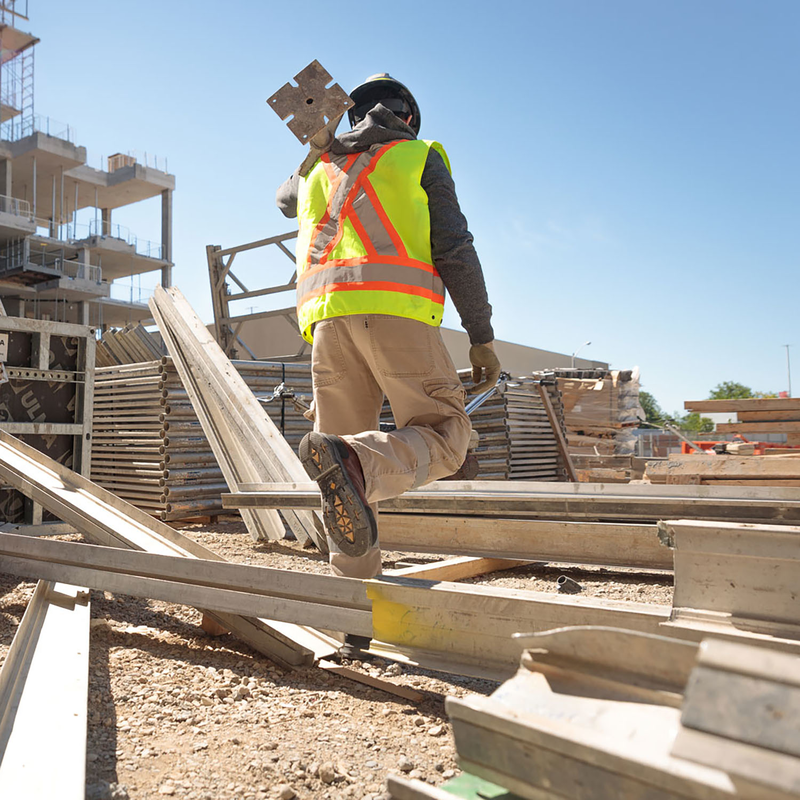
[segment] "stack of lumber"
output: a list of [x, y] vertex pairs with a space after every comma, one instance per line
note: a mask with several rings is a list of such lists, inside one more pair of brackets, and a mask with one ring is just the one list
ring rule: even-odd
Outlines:
[[96, 363], [98, 367], [110, 366], [152, 361], [166, 355], [166, 350], [159, 336], [151, 334], [139, 323], [132, 323], [121, 329], [106, 331], [97, 343], [96, 356]]
[[605, 456], [583, 455], [571, 455], [578, 480], [582, 482], [617, 483], [625, 483], [642, 478], [646, 462], [642, 459], [632, 455], [611, 455]]
[[788, 454], [770, 456], [744, 455], [728, 455], [670, 454], [667, 460], [647, 461], [644, 479], [651, 483], [688, 485], [776, 486], [800, 487], [800, 450], [796, 455]]
[[[155, 361], [105, 367], [96, 370], [92, 443], [92, 480], [141, 509], [163, 520], [175, 520], [221, 513], [221, 493], [229, 491], [221, 471], [171, 359], [165, 357]], [[310, 374], [307, 367], [238, 360], [234, 364], [256, 397], [269, 397], [284, 380], [296, 388], [310, 391]], [[295, 450], [301, 438], [312, 426], [289, 401], [279, 399], [265, 405], [265, 409]]]
[[728, 413], [736, 416], [738, 421], [716, 424], [716, 430], [721, 433], [734, 433], [749, 434], [748, 438], [758, 438], [757, 434], [786, 434], [788, 445], [800, 446], [800, 398], [750, 398], [734, 400], [718, 400], [684, 401], [685, 410], [702, 414], [716, 413]]
[[563, 370], [554, 371], [563, 400], [565, 421], [570, 455], [583, 457], [578, 479], [593, 482], [627, 482], [634, 476], [629, 467], [623, 467], [612, 457], [633, 455], [636, 440], [633, 431], [644, 417], [639, 400], [638, 370], [616, 371], [600, 370]]

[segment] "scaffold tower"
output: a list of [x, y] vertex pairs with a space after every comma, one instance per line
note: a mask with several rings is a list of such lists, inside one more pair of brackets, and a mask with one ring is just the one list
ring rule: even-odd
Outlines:
[[34, 46], [39, 40], [31, 34], [25, 32], [18, 27], [20, 20], [28, 20], [28, 0], [0, 0], [0, 138], [7, 140], [15, 140], [33, 133], [34, 127]]

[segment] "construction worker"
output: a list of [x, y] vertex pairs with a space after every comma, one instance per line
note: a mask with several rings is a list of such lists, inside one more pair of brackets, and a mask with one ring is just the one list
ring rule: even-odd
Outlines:
[[[495, 385], [501, 368], [494, 351], [491, 312], [481, 267], [456, 196], [447, 156], [440, 143], [418, 140], [421, 113], [413, 96], [403, 84], [384, 73], [372, 76], [350, 93], [354, 104], [348, 112], [352, 130], [335, 137], [331, 147], [302, 178], [297, 170], [277, 191], [277, 205], [287, 217], [298, 217], [297, 266], [297, 314], [301, 335], [313, 344], [312, 359], [315, 429], [300, 442], [300, 457], [308, 474], [320, 485], [332, 569], [337, 575], [366, 578], [381, 574], [376, 502], [457, 472], [465, 457], [472, 427], [464, 408], [465, 392], [439, 332], [447, 289], [469, 335], [475, 393]], [[366, 651], [370, 639], [348, 635], [340, 655], [353, 657]], [[379, 432], [379, 418], [385, 395], [389, 400], [397, 427], [393, 432]]]

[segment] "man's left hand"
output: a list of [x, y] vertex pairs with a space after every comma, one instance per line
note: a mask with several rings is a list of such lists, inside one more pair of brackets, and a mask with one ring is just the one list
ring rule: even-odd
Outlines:
[[494, 351], [494, 341], [483, 344], [472, 345], [469, 352], [469, 358], [472, 365], [472, 377], [474, 385], [467, 390], [469, 395], [481, 393], [495, 386], [501, 372], [501, 365]]

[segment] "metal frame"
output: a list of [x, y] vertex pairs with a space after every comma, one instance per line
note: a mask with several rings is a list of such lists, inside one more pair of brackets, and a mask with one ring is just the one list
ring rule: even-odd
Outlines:
[[[439, 481], [380, 503], [382, 513], [439, 514], [455, 517], [484, 516], [497, 518], [518, 517], [573, 521], [598, 521], [655, 522], [659, 520], [693, 518], [728, 520], [738, 522], [800, 524], [800, 493], [796, 489], [779, 487], [707, 486], [564, 483], [538, 483], [534, 481]], [[310, 481], [282, 484], [243, 485], [239, 494], [222, 495], [223, 508], [278, 508], [319, 509], [321, 504], [318, 486]]]
[[[0, 316], [0, 332], [13, 332], [31, 335], [31, 362], [28, 367], [20, 366], [6, 367], [8, 380], [43, 381], [49, 383], [76, 383], [75, 423], [49, 423], [45, 421], [24, 422], [12, 421], [0, 423], [0, 429], [16, 436], [28, 434], [51, 436], [63, 435], [72, 436], [73, 471], [88, 477], [91, 469], [91, 440], [93, 408], [96, 343], [94, 328], [73, 324], [6, 316]], [[78, 341], [78, 351], [76, 357], [76, 371], [50, 370], [50, 339], [54, 337], [75, 337]], [[39, 525], [42, 519], [42, 507], [35, 503], [28, 503], [26, 510], [26, 524]]]
[[[304, 341], [297, 353], [284, 355], [268, 354], [254, 354], [239, 336], [243, 324], [249, 321], [278, 316], [284, 317], [296, 325], [296, 308], [294, 304], [286, 308], [250, 314], [231, 316], [230, 306], [232, 302], [296, 290], [296, 269], [286, 283], [250, 291], [232, 271], [233, 260], [238, 253], [273, 245], [286, 255], [294, 264], [295, 256], [283, 243], [297, 237], [297, 230], [280, 235], [224, 249], [217, 245], [209, 245], [206, 249], [214, 317], [215, 338], [228, 359], [238, 358], [237, 346], [241, 347], [255, 360], [264, 360], [288, 362], [310, 361], [310, 346]], [[241, 291], [231, 293], [229, 278]]]

